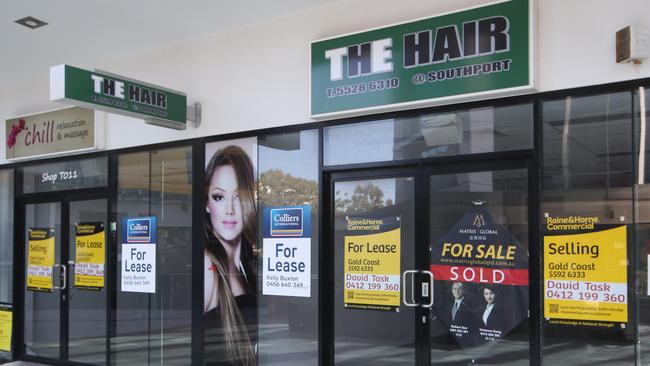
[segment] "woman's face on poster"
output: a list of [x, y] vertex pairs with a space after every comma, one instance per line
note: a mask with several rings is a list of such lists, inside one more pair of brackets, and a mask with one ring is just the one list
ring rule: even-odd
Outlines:
[[495, 300], [496, 296], [496, 295], [493, 291], [488, 288], [483, 289], [483, 293], [485, 300], [487, 303], [488, 304], [493, 304]]
[[243, 229], [242, 208], [239, 192], [238, 182], [235, 170], [231, 165], [224, 165], [216, 168], [210, 179], [208, 203], [206, 209], [210, 216], [210, 220], [215, 235], [220, 239], [224, 241], [231, 241], [237, 239], [241, 234]]

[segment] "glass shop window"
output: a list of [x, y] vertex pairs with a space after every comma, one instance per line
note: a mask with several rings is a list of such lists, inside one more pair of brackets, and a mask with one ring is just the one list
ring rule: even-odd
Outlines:
[[380, 120], [370, 122], [328, 127], [324, 129], [324, 165], [338, 165], [384, 161], [429, 158], [444, 156], [474, 154], [529, 149], [533, 147], [532, 139], [533, 115], [532, 103], [483, 107]]
[[[116, 365], [188, 365], [191, 358], [191, 298], [192, 284], [191, 280], [192, 214], [192, 147], [180, 147], [142, 152], [123, 154], [118, 157], [117, 235], [118, 239], [118, 259], [116, 275], [117, 289], [115, 316], [115, 333], [111, 338], [111, 352]], [[154, 217], [156, 221], [155, 263], [156, 267], [155, 292], [134, 292], [134, 289], [125, 290], [120, 282], [120, 269], [125, 258], [121, 255], [123, 243], [122, 236], [125, 229], [121, 220]], [[128, 232], [135, 237], [143, 234], [137, 231]]]
[[52, 163], [26, 166], [21, 168], [23, 176], [23, 193], [35, 193], [87, 188], [102, 187], [107, 185], [107, 166], [108, 162], [106, 157], [100, 157], [98, 158], [93, 158], [70, 160]]
[[3, 333], [3, 338], [4, 342], [0, 342], [0, 360], [5, 359], [12, 359], [11, 346], [5, 343], [12, 338], [8, 337], [6, 332], [10, 332], [11, 320], [13, 317], [12, 309], [13, 301], [12, 295], [13, 289], [13, 226], [14, 218], [13, 214], [14, 200], [14, 173], [13, 169], [4, 169], [0, 171], [0, 329]]
[[635, 278], [633, 261], [635, 250], [633, 227], [634, 221], [634, 186], [632, 95], [629, 91], [542, 101], [543, 145], [543, 168], [541, 201], [541, 216], [543, 312], [543, 364], [564, 366], [574, 365], [588, 359], [590, 364], [623, 366], [635, 364], [636, 313], [634, 289]]
[[[319, 138], [318, 129], [296, 132], [259, 137], [259, 173], [260, 241], [263, 245], [262, 260], [258, 267], [259, 315], [259, 365], [305, 366], [318, 364], [318, 310], [319, 299], [318, 256], [319, 248], [318, 235], [319, 225], [318, 208], [319, 186], [318, 152]], [[302, 272], [285, 273], [285, 277], [297, 277], [288, 288], [281, 283], [268, 283], [266, 276], [274, 274], [268, 271], [273, 268], [277, 272], [277, 264], [296, 263], [304, 263], [310, 270]], [[301, 218], [296, 228], [302, 231], [300, 236], [283, 237], [276, 234], [271, 238], [270, 232], [279, 221], [273, 218], [287, 216]], [[295, 243], [293, 247], [285, 244], [287, 240]]]

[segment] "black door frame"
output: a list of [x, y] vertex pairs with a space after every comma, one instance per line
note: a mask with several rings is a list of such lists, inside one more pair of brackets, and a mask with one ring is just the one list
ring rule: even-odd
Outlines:
[[107, 261], [105, 265], [106, 313], [106, 346], [105, 355], [106, 365], [110, 365], [111, 302], [115, 282], [112, 278], [116, 275], [113, 270], [116, 266], [112, 261], [116, 259], [114, 252], [114, 234], [110, 229], [112, 218], [112, 203], [106, 187], [51, 192], [35, 193], [17, 195], [15, 200], [14, 245], [14, 310], [14, 345], [15, 359], [32, 362], [61, 365], [79, 366], [84, 364], [68, 360], [69, 338], [69, 285], [59, 293], [60, 299], [59, 359], [53, 359], [27, 355], [24, 348], [25, 340], [24, 330], [25, 324], [25, 306], [24, 297], [26, 293], [25, 256], [25, 244], [27, 239], [25, 235], [25, 207], [29, 204], [60, 203], [61, 244], [60, 253], [60, 261], [69, 270], [69, 248], [70, 236], [68, 230], [70, 223], [70, 202], [100, 199], [106, 200], [106, 220], [109, 227], [106, 227], [106, 255]]
[[[333, 276], [334, 260], [333, 248], [334, 200], [334, 183], [348, 180], [387, 178], [412, 175], [415, 179], [415, 251], [419, 252], [428, 250], [429, 195], [429, 177], [433, 175], [515, 169], [526, 169], [528, 182], [529, 290], [529, 344], [530, 356], [529, 361], [531, 366], [541, 365], [541, 278], [539, 234], [538, 222], [539, 212], [539, 174], [535, 157], [531, 152], [517, 152], [512, 154], [499, 153], [491, 154], [483, 154], [477, 159], [471, 156], [457, 157], [420, 162], [395, 162], [344, 167], [334, 167], [330, 170], [323, 169], [322, 199], [323, 243], [331, 243], [320, 247], [321, 269], [320, 299], [326, 299], [321, 302], [320, 327], [321, 358], [319, 365], [334, 365], [334, 280]], [[415, 315], [416, 362], [418, 366], [430, 365], [430, 355], [429, 338], [430, 334], [429, 315], [430, 310], [417, 306]], [[415, 261], [415, 269], [428, 271], [429, 261], [427, 255], [417, 255]], [[426, 323], [422, 323], [423, 316], [427, 319]]]
[[[335, 191], [333, 185], [337, 182], [371, 179], [395, 178], [402, 177], [414, 177], [414, 203], [415, 209], [414, 216], [417, 220], [414, 224], [415, 234], [413, 253], [415, 257], [414, 268], [401, 268], [402, 272], [409, 269], [420, 270], [425, 268], [420, 268], [421, 262], [415, 254], [420, 250], [419, 245], [422, 239], [421, 234], [420, 212], [422, 208], [416, 197], [421, 189], [421, 169], [415, 166], [397, 166], [374, 169], [353, 170], [345, 171], [333, 171], [325, 173], [323, 188], [323, 229], [324, 243], [333, 243], [334, 205], [333, 206]], [[334, 247], [331, 245], [326, 248], [321, 244], [321, 263], [320, 268], [325, 270], [321, 270], [320, 296], [321, 300], [321, 329], [322, 365], [334, 365], [334, 310], [335, 302], [334, 287], [335, 279], [333, 274], [335, 266], [334, 255]], [[426, 310], [419, 306], [414, 308], [415, 353], [416, 364], [421, 364], [421, 333], [427, 331], [420, 320], [426, 314]]]

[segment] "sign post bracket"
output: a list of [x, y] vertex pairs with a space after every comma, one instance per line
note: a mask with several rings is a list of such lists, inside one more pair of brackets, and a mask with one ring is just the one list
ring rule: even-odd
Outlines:
[[199, 102], [195, 102], [193, 106], [187, 106], [187, 120], [191, 122], [194, 128], [199, 128], [201, 124], [202, 110], [201, 105]]

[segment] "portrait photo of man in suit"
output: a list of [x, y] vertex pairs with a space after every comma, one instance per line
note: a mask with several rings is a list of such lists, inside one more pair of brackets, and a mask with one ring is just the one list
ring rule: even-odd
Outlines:
[[449, 320], [449, 324], [469, 326], [470, 319], [471, 315], [471, 307], [468, 301], [465, 296], [464, 286], [462, 282], [454, 282], [451, 287], [451, 292], [454, 300], [450, 307], [448, 315]]

